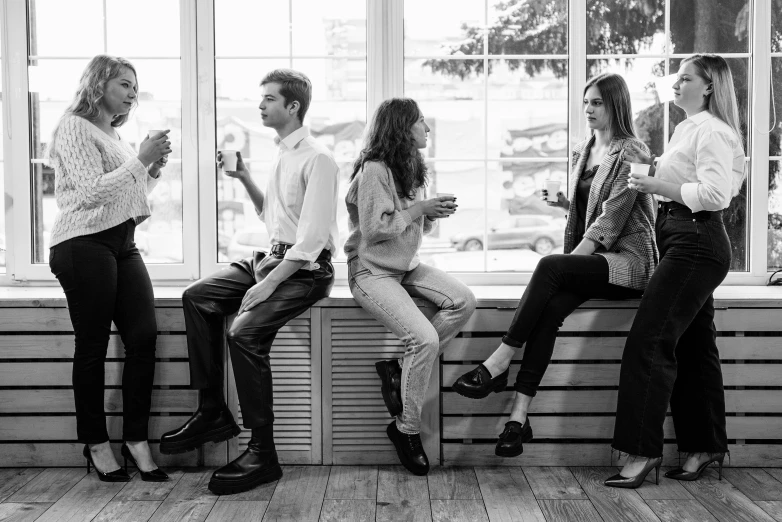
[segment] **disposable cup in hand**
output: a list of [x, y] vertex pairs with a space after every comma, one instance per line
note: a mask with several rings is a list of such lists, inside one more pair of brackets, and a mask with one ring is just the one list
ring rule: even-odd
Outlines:
[[630, 173], [639, 175], [648, 176], [650, 168], [650, 165], [641, 163], [634, 163], [630, 162]]
[[556, 180], [546, 180], [547, 200], [549, 202], [557, 202], [559, 198], [558, 197], [558, 193], [560, 188], [561, 182]]
[[439, 192], [435, 194], [437, 198], [447, 198], [451, 200], [454, 200], [455, 198], [454, 194], [450, 193]]
[[162, 133], [166, 131], [165, 130], [159, 129], [157, 130], [149, 130], [148, 133], [148, 138], [151, 139], [152, 139], [158, 136]]
[[221, 150], [221, 160], [223, 164], [222, 170], [226, 171], [236, 171], [237, 167], [237, 151], [233, 150]]

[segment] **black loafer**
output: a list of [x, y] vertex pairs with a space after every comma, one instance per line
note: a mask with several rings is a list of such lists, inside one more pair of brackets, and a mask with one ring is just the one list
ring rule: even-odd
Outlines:
[[523, 443], [533, 440], [533, 433], [529, 421], [527, 417], [523, 426], [519, 423], [515, 421], [510, 421], [506, 423], [504, 432], [499, 437], [495, 450], [495, 455], [503, 457], [515, 457], [523, 454]]
[[182, 427], [168, 432], [162, 435], [159, 448], [160, 452], [164, 454], [173, 454], [186, 452], [194, 450], [208, 442], [218, 443], [239, 435], [241, 430], [234, 420], [229, 410], [225, 407], [218, 411], [206, 411], [199, 409]]
[[505, 390], [507, 386], [509, 374], [509, 369], [507, 369], [496, 377], [492, 378], [490, 373], [483, 364], [479, 364], [476, 368], [458, 378], [453, 385], [453, 390], [465, 397], [476, 399], [482, 399], [488, 396], [492, 392], [499, 393]]
[[251, 442], [244, 452], [237, 459], [215, 471], [212, 476], [207, 488], [215, 494], [222, 495], [235, 494], [250, 490], [262, 484], [278, 480], [282, 477], [283, 472], [278, 462], [276, 451], [265, 451]]
[[385, 405], [391, 416], [395, 417], [401, 414], [403, 410], [403, 406], [401, 398], [401, 374], [402, 370], [397, 360], [383, 360], [375, 363], [376, 370], [381, 380], [381, 391]]

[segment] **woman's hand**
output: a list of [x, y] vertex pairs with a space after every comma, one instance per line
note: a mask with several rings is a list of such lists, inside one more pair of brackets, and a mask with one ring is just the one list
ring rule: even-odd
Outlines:
[[656, 178], [651, 176], [639, 174], [630, 174], [630, 177], [628, 181], [628, 188], [632, 189], [645, 194], [659, 194], [659, 180]]
[[650, 165], [652, 165], [652, 157], [648, 155], [643, 151], [634, 143], [630, 143], [623, 151], [623, 161], [633, 163], [640, 163]]
[[151, 139], [148, 137], [143, 140], [139, 148], [138, 158], [145, 167], [149, 167], [149, 165], [159, 160], [164, 156], [172, 152], [171, 145], [167, 135], [170, 131], [166, 130]]
[[557, 198], [558, 198], [556, 202], [548, 201], [548, 193], [547, 189], [542, 189], [541, 196], [541, 200], [546, 202], [547, 206], [558, 207], [565, 209], [563, 210], [568, 210], [570, 205], [569, 201], [566, 197], [562, 191], [557, 192]]
[[168, 155], [163, 156], [163, 157], [156, 161], [149, 167], [148, 172], [153, 178], [158, 178], [162, 169], [166, 166], [168, 159]]
[[458, 206], [455, 202], [455, 198], [448, 196], [444, 196], [442, 197], [437, 197], [422, 201], [417, 204], [421, 205], [423, 215], [424, 215], [431, 219], [446, 218], [455, 212]]

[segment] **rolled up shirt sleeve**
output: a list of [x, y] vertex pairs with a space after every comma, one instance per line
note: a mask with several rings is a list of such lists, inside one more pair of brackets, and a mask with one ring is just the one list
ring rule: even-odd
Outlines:
[[681, 190], [682, 201], [689, 207], [692, 212], [713, 211], [724, 209], [732, 196], [734, 152], [735, 147], [733, 138], [725, 132], [715, 131], [698, 136], [696, 150], [695, 171], [698, 182], [682, 183]]
[[315, 262], [329, 240], [332, 224], [336, 222], [339, 185], [339, 169], [333, 159], [322, 153], [316, 159], [308, 179], [301, 212], [296, 234], [296, 242], [285, 254], [285, 259]]

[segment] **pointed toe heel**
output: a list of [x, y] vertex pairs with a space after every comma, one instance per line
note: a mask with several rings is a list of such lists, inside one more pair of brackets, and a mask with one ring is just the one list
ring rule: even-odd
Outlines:
[[145, 472], [140, 469], [127, 444], [123, 442], [121, 449], [121, 453], [125, 461], [125, 471], [127, 475], [127, 464], [129, 459], [136, 469], [137, 468], [141, 477], [142, 481], [149, 482], [163, 482], [169, 480], [169, 476], [164, 472], [158, 468]]
[[625, 477], [620, 474], [614, 475], [605, 480], [604, 485], [611, 487], [634, 489], [638, 488], [644, 481], [649, 472], [653, 469], [655, 469], [655, 483], [659, 486], [659, 472], [662, 461], [662, 457], [651, 459], [649, 459], [644, 467], [636, 476], [630, 477]]
[[125, 469], [121, 468], [110, 472], [102, 472], [95, 465], [88, 445], [85, 444], [83, 451], [83, 455], [87, 462], [87, 473], [91, 473], [91, 468], [94, 468], [99, 480], [103, 482], [126, 482], [130, 481], [130, 477]]
[[699, 479], [702, 474], [709, 465], [715, 462], [718, 463], [718, 476], [720, 481], [722, 478], [722, 471], [725, 453], [719, 453], [711, 456], [706, 462], [702, 463], [696, 471], [687, 471], [680, 467], [676, 468], [665, 473], [664, 477], [682, 481], [693, 481]]

